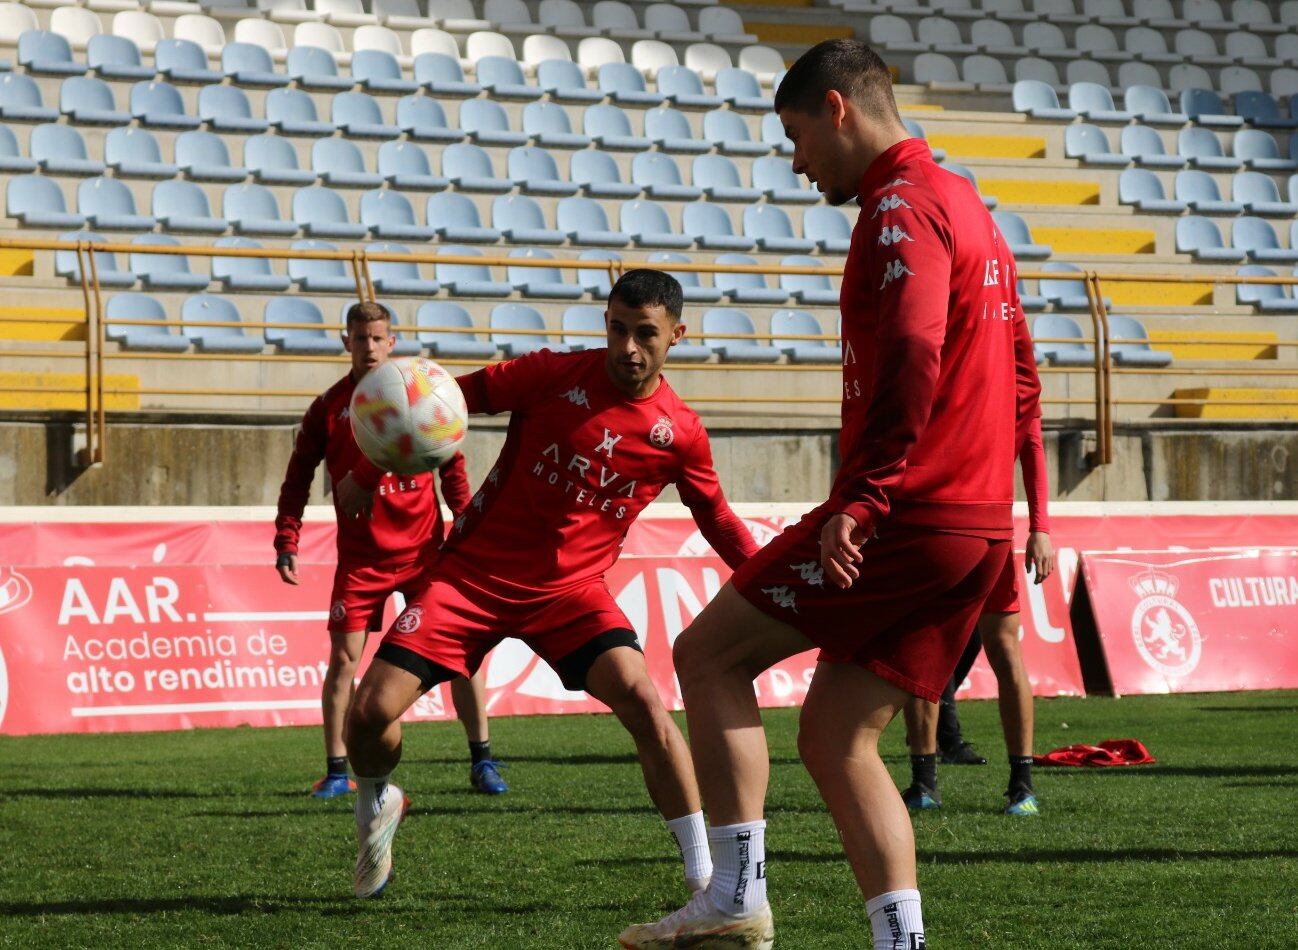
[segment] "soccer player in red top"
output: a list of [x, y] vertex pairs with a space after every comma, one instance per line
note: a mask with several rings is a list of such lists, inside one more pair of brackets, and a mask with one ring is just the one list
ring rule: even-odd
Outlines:
[[897, 111], [887, 67], [870, 46], [855, 40], [835, 40], [812, 47], [789, 70], [776, 93], [775, 108], [795, 149], [792, 163], [836, 206], [856, 198], [860, 205], [841, 288], [843, 363], [841, 465], [828, 499], [747, 561], [674, 644], [675, 662], [686, 707], [692, 751], [710, 825], [709, 837], [715, 869], [709, 887], [663, 921], [631, 927], [620, 938], [624, 947], [771, 947], [775, 934], [767, 898], [763, 812], [770, 763], [751, 680], [782, 659], [816, 646], [821, 654], [801, 715], [799, 753], [826, 801], [863, 894], [877, 947], [923, 947], [913, 836], [908, 813], [878, 753], [878, 736], [913, 694], [935, 702], [950, 676], [980, 609], [1009, 554], [1017, 419], [1035, 416], [1039, 389], [1031, 345], [1018, 304], [1011, 258], [978, 194], [966, 181], [936, 165], [924, 140], [909, 138]]
[[[313, 786], [312, 796], [329, 799], [350, 791], [343, 729], [357, 669], [369, 630], [379, 629], [385, 600], [397, 590], [408, 596], [422, 589], [422, 574], [445, 534], [432, 474], [413, 476], [383, 474], [369, 517], [349, 517], [338, 510], [337, 563], [329, 614], [330, 655], [322, 692], [327, 775]], [[297, 557], [301, 520], [316, 468], [323, 459], [334, 486], [344, 478], [361, 455], [347, 418], [352, 394], [362, 377], [389, 358], [394, 343], [388, 311], [375, 303], [358, 303], [348, 310], [344, 341], [351, 358], [351, 371], [312, 403], [304, 416], [279, 496], [275, 541], [278, 572], [285, 583], [298, 584]], [[506, 790], [491, 755], [482, 684], [458, 679], [451, 684], [452, 699], [468, 735], [472, 760], [471, 780], [476, 788], [496, 795]], [[439, 470], [449, 507], [458, 514], [468, 505], [470, 492], [462, 455], [457, 454]]]
[[[387, 778], [400, 759], [400, 716], [422, 693], [438, 682], [477, 671], [486, 653], [506, 635], [520, 638], [553, 668], [567, 689], [584, 690], [611, 708], [635, 741], [647, 788], [681, 850], [688, 886], [703, 887], [712, 869], [689, 750], [648, 675], [637, 637], [603, 580], [634, 520], [668, 483], [674, 483], [709, 544], [734, 569], [757, 548], [721, 492], [704, 425], [660, 373], [670, 348], [683, 337], [681, 286], [660, 271], [638, 269], [624, 273], [611, 290], [606, 311], [607, 347], [562, 354], [543, 349], [458, 378], [470, 413], [511, 413], [507, 438], [495, 465], [463, 514], [456, 519], [427, 586], [390, 628], [357, 692], [348, 722], [348, 748], [358, 783], [356, 894], [364, 898], [381, 892], [391, 875], [391, 839], [402, 816], [404, 795]], [[352, 473], [365, 488], [363, 466]]]

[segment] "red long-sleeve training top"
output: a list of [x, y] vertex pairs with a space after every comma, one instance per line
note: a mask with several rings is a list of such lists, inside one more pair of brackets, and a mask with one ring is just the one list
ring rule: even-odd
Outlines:
[[971, 184], [937, 166], [924, 140], [906, 139], [886, 151], [871, 164], [859, 187], [861, 212], [851, 240], [840, 297], [844, 354], [840, 469], [826, 510], [848, 513], [869, 535], [882, 520], [994, 538], [1010, 538], [1012, 533], [1013, 466], [1033, 420], [1039, 418], [1039, 384], [1030, 339], [1018, 299], [1012, 254]]
[[1033, 417], [1019, 456], [1029, 513], [1029, 532], [1049, 532], [1048, 503], [1049, 487], [1040, 421], [1040, 417]]

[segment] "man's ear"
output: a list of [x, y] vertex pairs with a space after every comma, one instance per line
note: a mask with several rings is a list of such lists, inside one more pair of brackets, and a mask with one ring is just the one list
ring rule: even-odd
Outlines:
[[825, 104], [829, 111], [831, 121], [836, 129], [841, 126], [846, 117], [847, 109], [847, 102], [839, 91], [831, 89], [827, 92]]
[[669, 345], [673, 346], [679, 343], [685, 337], [687, 330], [687, 326], [682, 322], [678, 322], [674, 328], [672, 334], [671, 341]]

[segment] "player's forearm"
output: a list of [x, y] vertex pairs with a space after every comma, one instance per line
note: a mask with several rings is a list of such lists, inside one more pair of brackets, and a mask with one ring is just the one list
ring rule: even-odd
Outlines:
[[723, 500], [719, 506], [691, 511], [701, 533], [713, 549], [733, 571], [755, 554], [758, 548], [744, 523]]
[[463, 455], [458, 452], [439, 469], [442, 494], [453, 514], [458, 517], [469, 505], [472, 494], [467, 474], [467, 469]]
[[1029, 525], [1032, 532], [1049, 532], [1048, 505], [1049, 486], [1040, 421], [1038, 416], [1032, 420], [1019, 457], [1029, 511]]

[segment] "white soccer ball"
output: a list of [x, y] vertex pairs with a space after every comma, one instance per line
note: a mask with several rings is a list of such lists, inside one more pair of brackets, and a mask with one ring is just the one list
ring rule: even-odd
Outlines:
[[468, 411], [462, 393], [454, 378], [435, 362], [423, 357], [391, 359], [367, 373], [355, 389], [350, 407], [352, 429], [359, 447], [375, 465], [389, 472], [412, 474], [434, 470], [447, 461], [459, 449], [467, 430]]

